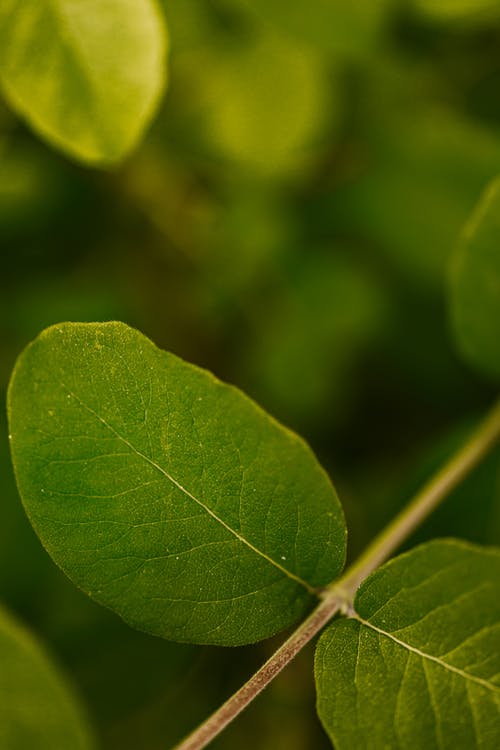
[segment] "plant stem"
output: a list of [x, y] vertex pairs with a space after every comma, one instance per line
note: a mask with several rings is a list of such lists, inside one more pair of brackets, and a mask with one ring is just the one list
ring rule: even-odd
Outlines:
[[334, 596], [324, 599], [282, 645], [248, 681], [202, 724], [182, 742], [174, 750], [203, 750], [249, 703], [253, 701], [296, 655], [321, 629], [341, 607]]
[[331, 585], [330, 590], [341, 590], [346, 598], [352, 598], [360, 584], [367, 576], [377, 568], [408, 538], [463, 479], [473, 470], [500, 439], [500, 399], [472, 434], [460, 450], [434, 475], [381, 533], [375, 538], [358, 559], [346, 572], [342, 578]]
[[424, 486], [386, 528], [374, 540], [356, 562], [348, 569], [344, 575], [323, 591], [322, 601], [282, 645], [248, 681], [188, 737], [177, 746], [174, 750], [203, 750], [282, 670], [295, 656], [333, 617], [338, 612], [347, 612], [352, 606], [354, 595], [361, 582], [393, 553], [446, 497], [478, 464], [500, 439], [500, 399], [463, 446]]

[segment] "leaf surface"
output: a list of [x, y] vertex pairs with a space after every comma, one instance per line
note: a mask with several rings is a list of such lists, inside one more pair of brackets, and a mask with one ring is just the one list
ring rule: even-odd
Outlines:
[[483, 548], [452, 540], [439, 540], [422, 545], [384, 565], [361, 585], [355, 600], [353, 617], [333, 623], [322, 636], [317, 647], [315, 668], [318, 698], [318, 713], [336, 749], [397, 750], [470, 749], [496, 750], [500, 735], [500, 552], [493, 548]]
[[0, 7], [0, 84], [8, 101], [15, 111], [43, 136], [70, 155], [86, 162], [105, 164], [122, 159], [136, 143], [150, 119], [165, 85], [166, 34], [163, 20], [154, 0], [88, 0], [82, 3], [75, 0], [2, 0]]
[[94, 747], [86, 721], [69, 687], [46, 653], [30, 634], [0, 607], [0, 747], [6, 750], [26, 750], [31, 747], [40, 750], [88, 750]]
[[346, 531], [342, 511], [330, 481], [304, 442], [270, 417], [236, 388], [221, 383], [213, 375], [156, 348], [145, 336], [121, 323], [69, 324], [48, 328], [28, 347], [18, 361], [9, 390], [11, 446], [19, 489], [31, 522], [49, 553], [77, 585], [99, 602], [115, 610], [132, 626], [178, 641], [235, 645], [264, 638], [295, 622], [312, 605], [317, 589], [337, 576], [344, 562]]
[[500, 379], [500, 177], [488, 187], [465, 230], [454, 260], [451, 281], [451, 305], [452, 321], [458, 344], [463, 354], [475, 367], [494, 378]]

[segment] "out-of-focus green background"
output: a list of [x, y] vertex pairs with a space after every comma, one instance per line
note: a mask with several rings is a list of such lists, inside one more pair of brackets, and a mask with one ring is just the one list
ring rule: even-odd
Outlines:
[[[500, 3], [481, 0], [349, 0], [162, 0], [171, 34], [170, 91], [143, 144], [120, 168], [105, 173], [74, 164], [41, 142], [0, 101], [0, 387], [3, 395], [17, 354], [44, 327], [57, 321], [121, 319], [143, 331], [160, 345], [239, 385], [282, 421], [306, 437], [333, 478], [346, 511], [353, 557], [460, 441], [493, 397], [494, 387], [463, 365], [454, 351], [446, 309], [446, 272], [457, 237], [486, 183], [500, 171]], [[6, 419], [2, 409], [0, 437], [0, 598], [45, 640], [72, 677], [87, 705], [103, 747], [110, 750], [165, 750], [235, 689], [272, 651], [279, 639], [246, 649], [183, 648], [134, 632], [76, 590], [46, 556], [23, 514], [9, 461]], [[329, 747], [315, 714], [310, 647], [212, 747], [302, 750]], [[497, 453], [487, 461], [418, 533], [418, 540], [451, 534], [484, 543], [500, 543], [500, 488]]]

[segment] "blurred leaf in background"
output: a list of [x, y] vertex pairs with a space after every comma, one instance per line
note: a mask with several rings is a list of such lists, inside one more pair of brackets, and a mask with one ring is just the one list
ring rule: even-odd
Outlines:
[[8, 0], [0, 10], [0, 84], [6, 98], [14, 110], [27, 120], [41, 135], [76, 158], [93, 163], [108, 163], [121, 159], [135, 144], [152, 114], [165, 85], [166, 30], [154, 0], [128, 0], [126, 4], [118, 0], [90, 0], [83, 9], [67, 0]]
[[499, 216], [500, 202], [500, 178], [497, 178], [489, 187], [483, 196], [463, 233], [460, 244], [454, 257], [450, 285], [450, 292], [452, 303], [452, 322], [459, 347], [469, 361], [492, 378], [500, 379], [500, 341], [499, 332], [500, 310], [500, 220]]
[[3, 747], [16, 750], [35, 745], [42, 750], [63, 750], [69, 746], [78, 750], [90, 750], [95, 747], [87, 719], [69, 685], [40, 644], [2, 608], [0, 612], [0, 654], [2, 665], [0, 676], [0, 693], [2, 697], [0, 712], [0, 742]]

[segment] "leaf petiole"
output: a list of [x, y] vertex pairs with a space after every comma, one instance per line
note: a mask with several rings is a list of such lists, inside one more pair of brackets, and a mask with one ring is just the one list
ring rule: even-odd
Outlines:
[[232, 721], [253, 701], [311, 639], [327, 624], [341, 608], [336, 596], [330, 595], [323, 599], [313, 611], [253, 676], [216, 711], [175, 748], [175, 750], [202, 750]]

